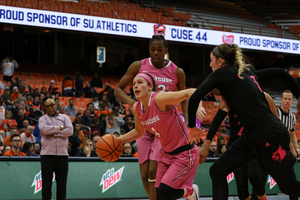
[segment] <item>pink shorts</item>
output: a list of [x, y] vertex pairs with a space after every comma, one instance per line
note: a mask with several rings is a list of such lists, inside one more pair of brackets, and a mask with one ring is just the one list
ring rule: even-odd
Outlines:
[[147, 131], [146, 131], [145, 135], [140, 138], [136, 140], [136, 142], [138, 146], [138, 160], [139, 164], [141, 164], [148, 160], [153, 160], [158, 161], [158, 159], [160, 156], [160, 150], [162, 149], [161, 144], [158, 138], [157, 138], [151, 133]]
[[161, 182], [175, 189], [192, 189], [195, 175], [197, 170], [199, 159], [199, 150], [196, 145], [192, 149], [179, 153], [175, 155], [171, 155], [161, 150], [161, 156], [158, 161], [158, 165], [156, 177], [156, 182], [155, 187], [158, 188]]

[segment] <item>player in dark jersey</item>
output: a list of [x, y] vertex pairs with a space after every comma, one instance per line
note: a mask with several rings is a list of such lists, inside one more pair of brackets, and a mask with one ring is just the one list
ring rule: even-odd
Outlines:
[[213, 71], [197, 89], [190, 99], [188, 111], [189, 111], [190, 142], [194, 141], [198, 142], [202, 130], [195, 126], [195, 120], [197, 107], [201, 99], [210, 91], [215, 88], [219, 90], [223, 97], [225, 102], [233, 112], [238, 116], [240, 123], [245, 129], [246, 132], [236, 141], [232, 144], [229, 148], [214, 164], [210, 169], [210, 175], [212, 179], [213, 189], [213, 198], [220, 200], [228, 198], [228, 187], [226, 179], [227, 175], [241, 166], [256, 158], [262, 163], [264, 169], [274, 178], [282, 192], [295, 195], [300, 197], [300, 182], [297, 181], [293, 167], [296, 159], [289, 149], [290, 143], [289, 134], [282, 122], [270, 111], [267, 101], [261, 88], [257, 81], [257, 77], [251, 72], [245, 69], [245, 65], [241, 51], [236, 44], [222, 44], [215, 48], [211, 53], [211, 61], [210, 65]]

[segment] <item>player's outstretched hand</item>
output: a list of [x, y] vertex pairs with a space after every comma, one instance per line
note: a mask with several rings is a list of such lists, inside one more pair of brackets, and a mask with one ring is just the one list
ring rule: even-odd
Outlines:
[[204, 107], [203, 107], [199, 105], [197, 111], [196, 115], [197, 119], [201, 122], [203, 122], [203, 121], [207, 115], [207, 113]]
[[207, 147], [203, 145], [204, 146], [200, 149], [199, 154], [200, 154], [199, 165], [202, 165], [203, 161], [204, 163], [205, 161], [208, 156], [209, 148], [207, 148]]
[[190, 137], [187, 143], [192, 144], [194, 141], [197, 144], [201, 142], [201, 135], [203, 131], [203, 130], [197, 127], [192, 127], [194, 128], [189, 128], [189, 137]]

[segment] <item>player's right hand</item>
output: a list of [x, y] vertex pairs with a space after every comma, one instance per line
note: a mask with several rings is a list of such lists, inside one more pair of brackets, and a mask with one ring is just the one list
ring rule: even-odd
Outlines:
[[197, 110], [196, 116], [199, 121], [202, 122], [203, 122], [203, 121], [207, 115], [207, 113], [204, 107], [203, 107], [199, 105], [198, 109]]
[[189, 139], [187, 143], [192, 144], [194, 141], [197, 144], [201, 142], [201, 137], [203, 130], [195, 126], [196, 127], [190, 128], [189, 129]]
[[204, 163], [205, 161], [208, 156], [209, 149], [205, 146], [204, 146], [200, 149], [199, 154], [200, 154], [199, 165], [202, 165], [203, 161]]

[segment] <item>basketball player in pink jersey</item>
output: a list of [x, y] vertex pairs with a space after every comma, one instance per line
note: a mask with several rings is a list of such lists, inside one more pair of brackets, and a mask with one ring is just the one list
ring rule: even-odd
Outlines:
[[191, 145], [187, 143], [189, 139], [188, 129], [181, 117], [178, 111], [174, 105], [179, 103], [184, 100], [188, 99], [196, 89], [188, 89], [175, 92], [154, 92], [156, 88], [155, 80], [150, 74], [140, 73], [133, 79], [133, 90], [136, 97], [139, 101], [133, 105], [133, 112], [135, 119], [135, 129], [120, 137], [121, 142], [123, 143], [135, 140], [144, 135], [146, 130], [157, 138], [158, 138], [161, 144], [162, 148], [159, 155], [155, 186], [157, 189], [157, 200], [173, 200], [184, 197], [188, 200], [199, 200], [199, 187], [193, 183], [196, 172], [199, 159], [199, 149], [193, 144]]
[[[122, 77], [115, 90], [115, 96], [121, 101], [133, 106], [136, 101], [128, 96], [123, 90], [131, 83], [136, 75], [143, 72], [150, 74], [154, 77], [157, 85], [157, 91], [173, 91], [186, 89], [185, 82], [185, 74], [183, 70], [175, 65], [172, 61], [164, 59], [165, 54], [168, 52], [168, 43], [162, 35], [154, 35], [149, 42], [149, 48], [150, 58], [147, 58], [140, 61], [136, 61], [130, 65], [125, 75]], [[157, 139], [151, 133], [147, 132], [144, 136], [137, 140], [138, 150], [138, 158], [143, 185], [147, 194], [151, 200], [156, 200], [156, 190], [154, 186], [156, 180], [157, 160], [158, 154], [161, 148], [161, 145]], [[186, 100], [180, 103], [181, 105], [186, 124], [188, 123], [187, 114], [187, 107], [188, 101]]]

